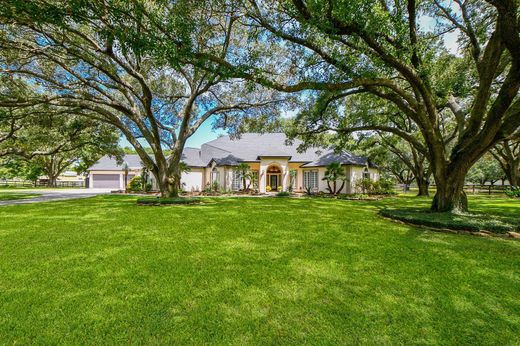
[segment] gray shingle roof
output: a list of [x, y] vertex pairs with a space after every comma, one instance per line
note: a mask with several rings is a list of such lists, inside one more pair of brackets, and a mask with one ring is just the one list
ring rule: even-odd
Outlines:
[[201, 153], [200, 149], [196, 148], [195, 148], [188, 147], [184, 148], [183, 153], [181, 157], [181, 161], [182, 161], [191, 167], [204, 167], [206, 166], [208, 162], [203, 161], [201, 158]]
[[139, 156], [135, 154], [128, 154], [124, 156], [122, 163], [118, 164], [115, 158], [107, 156], [102, 157], [101, 159], [97, 161], [94, 165], [89, 168], [89, 170], [123, 170], [124, 164], [126, 162], [129, 169], [139, 169], [143, 166], [141, 160]]
[[321, 156], [311, 162], [302, 165], [302, 167], [311, 167], [326, 166], [331, 163], [335, 162], [339, 162], [343, 164], [360, 165], [367, 165], [369, 160], [365, 157], [356, 156], [349, 152], [344, 151], [339, 153], [335, 153], [332, 149], [328, 151]]
[[291, 145], [286, 145], [287, 136], [282, 133], [267, 133], [263, 134], [255, 133], [246, 133], [241, 135], [240, 139], [233, 140], [228, 136], [224, 136], [209, 142], [206, 144], [226, 151], [243, 161], [258, 161], [259, 156], [269, 157], [290, 156], [292, 162], [307, 162], [312, 161], [317, 158], [316, 149], [309, 149], [304, 152], [300, 153], [296, 150], [302, 142], [296, 138]]
[[[202, 145], [201, 149], [186, 147], [183, 152], [182, 161], [192, 167], [205, 167], [213, 160], [219, 165], [233, 166], [241, 162], [248, 162], [259, 161], [260, 157], [288, 157], [290, 162], [300, 162], [305, 164], [301, 167], [312, 167], [325, 166], [333, 162], [339, 162], [343, 164], [362, 165], [369, 164], [367, 158], [354, 155], [348, 152], [335, 153], [332, 148], [312, 148], [300, 153], [297, 149], [302, 142], [296, 138], [290, 146], [286, 144], [287, 137], [282, 133], [268, 133], [264, 134], [252, 133], [245, 133], [239, 139], [233, 140], [228, 136], [221, 137]], [[123, 170], [122, 165], [118, 165], [115, 159], [104, 157], [90, 168], [90, 170]], [[131, 168], [141, 168], [141, 161], [138, 155], [126, 155], [125, 160]]]

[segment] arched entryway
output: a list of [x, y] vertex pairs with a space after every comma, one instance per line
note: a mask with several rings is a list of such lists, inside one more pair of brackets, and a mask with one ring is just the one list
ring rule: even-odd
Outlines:
[[282, 184], [282, 172], [281, 168], [277, 165], [271, 164], [273, 165], [268, 166], [266, 173], [266, 191], [270, 191], [267, 187], [268, 185], [271, 189], [271, 191], [277, 191], [280, 186], [281, 188]]

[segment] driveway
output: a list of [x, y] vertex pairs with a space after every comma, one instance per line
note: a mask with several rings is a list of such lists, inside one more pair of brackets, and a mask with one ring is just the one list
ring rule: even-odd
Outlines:
[[14, 200], [10, 200], [0, 201], [0, 206], [5, 205], [11, 205], [33, 203], [52, 201], [65, 200], [71, 199], [86, 198], [104, 194], [110, 193], [111, 189], [98, 189], [92, 188], [94, 189], [28, 189], [12, 191], [18, 193], [39, 194], [41, 195], [33, 198]]

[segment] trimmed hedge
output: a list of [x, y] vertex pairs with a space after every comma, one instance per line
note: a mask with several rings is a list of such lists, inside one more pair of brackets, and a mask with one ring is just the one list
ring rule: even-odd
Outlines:
[[201, 198], [188, 198], [184, 197], [174, 198], [147, 197], [148, 198], [141, 198], [137, 199], [137, 204], [140, 205], [184, 205], [197, 204], [201, 203]]
[[412, 224], [422, 226], [440, 229], [447, 229], [457, 231], [467, 231], [471, 232], [488, 231], [494, 233], [504, 233], [512, 231], [517, 232], [520, 228], [520, 220], [515, 220], [497, 216], [493, 216], [486, 214], [465, 214], [443, 213], [432, 212], [428, 210], [408, 208], [409, 209], [383, 209], [379, 212], [382, 216]]

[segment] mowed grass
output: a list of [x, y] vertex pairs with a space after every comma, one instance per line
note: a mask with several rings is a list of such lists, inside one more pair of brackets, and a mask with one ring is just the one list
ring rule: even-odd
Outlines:
[[[386, 220], [377, 215], [378, 209], [385, 206], [427, 204], [427, 200], [408, 197], [375, 202], [322, 199], [259, 198], [207, 199], [205, 204], [189, 206], [136, 206], [134, 197], [102, 196], [97, 198], [38, 204], [0, 207], [0, 340], [6, 344], [294, 344], [520, 344], [520, 242], [426, 231]], [[472, 199], [471, 208], [486, 210], [509, 208], [508, 212], [519, 213], [519, 201]]]
[[40, 196], [40, 194], [28, 193], [22, 193], [6, 192], [0, 191], [0, 201], [14, 200], [27, 199], [36, 197]]

